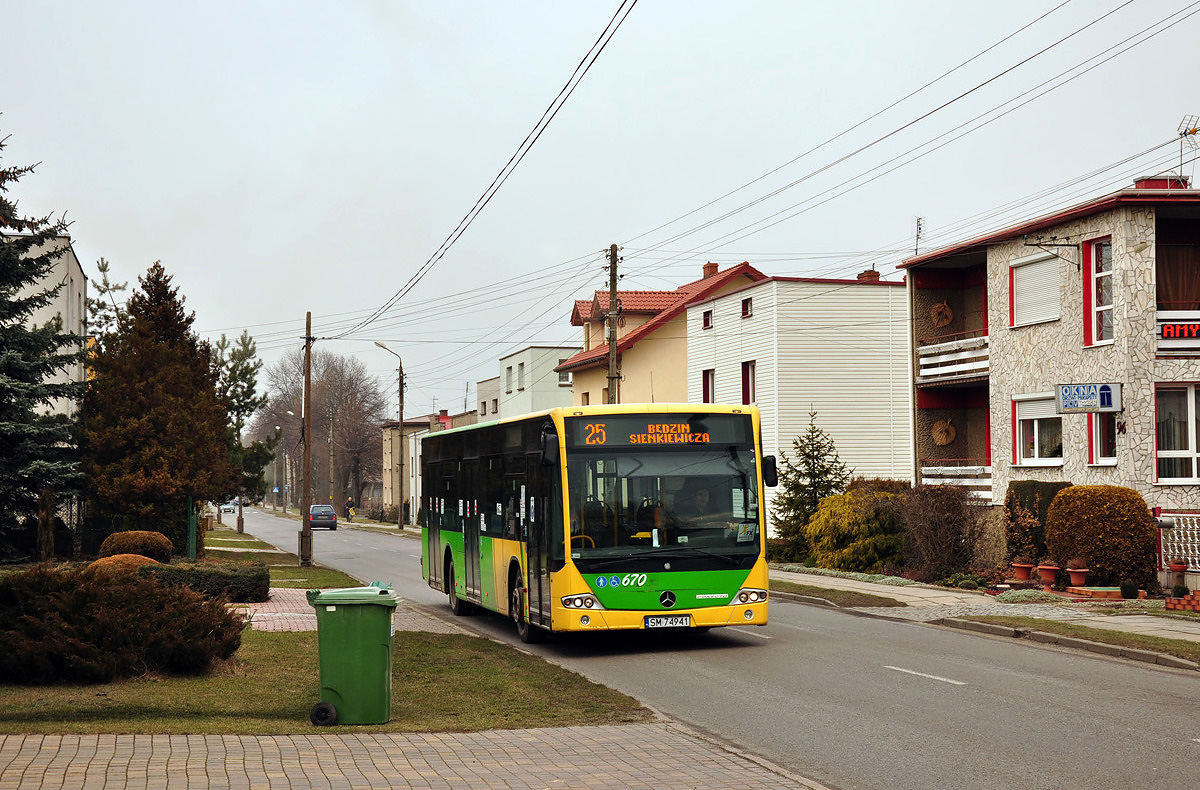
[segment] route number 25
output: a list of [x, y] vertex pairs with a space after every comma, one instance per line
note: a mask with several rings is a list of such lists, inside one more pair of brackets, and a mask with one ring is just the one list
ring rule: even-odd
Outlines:
[[586, 434], [585, 441], [585, 445], [601, 445], [605, 444], [607, 440], [606, 433], [606, 423], [594, 423], [585, 425]]

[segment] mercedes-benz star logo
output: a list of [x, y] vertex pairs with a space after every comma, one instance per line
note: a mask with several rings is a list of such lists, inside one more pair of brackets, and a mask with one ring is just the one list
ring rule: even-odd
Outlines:
[[660, 596], [660, 604], [665, 608], [670, 608], [674, 606], [676, 602], [676, 597], [674, 593], [670, 591], [664, 591]]

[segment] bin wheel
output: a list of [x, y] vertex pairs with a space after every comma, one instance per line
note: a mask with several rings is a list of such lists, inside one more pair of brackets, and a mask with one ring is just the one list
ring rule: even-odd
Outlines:
[[310, 714], [310, 721], [317, 726], [330, 726], [337, 722], [338, 714], [335, 706], [328, 702], [319, 702], [312, 707]]

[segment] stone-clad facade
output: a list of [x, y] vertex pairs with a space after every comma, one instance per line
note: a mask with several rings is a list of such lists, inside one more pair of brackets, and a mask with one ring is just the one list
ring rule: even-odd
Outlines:
[[[1200, 484], [1160, 480], [1156, 403], [1166, 383], [1200, 385], [1200, 340], [1182, 348], [1170, 348], [1159, 338], [1164, 317], [1200, 324], [1200, 304], [1169, 314], [1162, 311], [1164, 296], [1156, 277], [1164, 247], [1171, 247], [1175, 269], [1200, 279], [1200, 191], [1183, 188], [1179, 181], [1159, 178], [1038, 220], [914, 258], [906, 262], [913, 327], [916, 480], [943, 481], [955, 468], [973, 468], [992, 485], [979, 487], [981, 497], [999, 505], [1011, 480], [1026, 479], [1126, 486], [1138, 490], [1152, 508], [1200, 512]], [[1103, 424], [1115, 439], [1114, 457], [1096, 457], [1098, 415], [1050, 413], [1048, 423], [1061, 418], [1061, 453], [1054, 447], [1043, 457], [1031, 457], [1027, 447], [1017, 448], [1020, 402], [1045, 405], [1058, 384], [1119, 382], [1123, 409]], [[1022, 325], [1013, 312], [1014, 272], [1031, 261], [1058, 283], [1057, 318], [1043, 312]], [[1111, 339], [1093, 340], [1095, 287], [1092, 250], [1103, 241], [1111, 242]], [[1200, 386], [1187, 392], [1196, 399], [1194, 424], [1188, 426], [1196, 462], [1200, 465]], [[1171, 244], [1161, 241], [1167, 227]]]

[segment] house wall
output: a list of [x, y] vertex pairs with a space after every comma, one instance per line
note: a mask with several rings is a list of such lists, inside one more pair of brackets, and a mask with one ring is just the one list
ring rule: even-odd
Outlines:
[[[22, 290], [19, 295], [23, 297], [61, 284], [61, 288], [52, 301], [30, 315], [30, 323], [38, 326], [46, 324], [57, 316], [62, 317], [64, 331], [83, 336], [87, 335], [86, 313], [87, 279], [73, 250], [70, 238], [63, 235], [34, 250], [36, 256], [47, 250], [63, 249], [45, 280]], [[53, 383], [64, 383], [72, 381], [84, 381], [86, 376], [85, 362], [81, 360], [53, 374], [46, 380]], [[74, 404], [64, 401], [53, 401], [46, 410], [54, 413], [68, 413], [74, 410]]]
[[[833, 438], [839, 456], [857, 476], [911, 479], [910, 372], [907, 353], [908, 323], [905, 288], [895, 285], [813, 283], [801, 281], [770, 280], [688, 308], [688, 397], [694, 403], [702, 400], [702, 370], [714, 369], [717, 402], [742, 403], [742, 362], [755, 361], [756, 402], [762, 413], [763, 453], [778, 455], [792, 452], [792, 442], [808, 429], [810, 411], [816, 411], [816, 424]], [[741, 300], [751, 296], [753, 315], [741, 317]], [[702, 312], [713, 309], [713, 328], [702, 329]]]
[[[500, 409], [499, 418], [508, 418], [555, 407], [571, 405], [572, 396], [570, 384], [560, 384], [559, 375], [554, 369], [560, 362], [581, 350], [575, 346], [533, 346], [499, 359], [501, 375], [497, 380], [497, 389], [500, 393]], [[506, 375], [505, 370], [511, 366], [514, 370], [512, 390], [507, 392], [502, 381]], [[520, 386], [517, 374], [520, 364], [524, 364], [525, 378], [524, 387]], [[495, 416], [489, 415], [488, 420]]]
[[[498, 417], [501, 388], [500, 377], [497, 376], [489, 379], [477, 382], [477, 406], [481, 420], [490, 420]], [[496, 407], [493, 411], [493, 401], [495, 401]]]
[[687, 401], [686, 362], [687, 355], [686, 316], [682, 314], [656, 328], [650, 335], [639, 340], [635, 346], [620, 355], [619, 365], [622, 378], [618, 390], [620, 403], [678, 403]]
[[[1200, 485], [1156, 485], [1154, 382], [1200, 382], [1200, 360], [1193, 358], [1157, 358], [1155, 316], [1154, 207], [1123, 207], [1043, 231], [1044, 235], [1087, 240], [1111, 234], [1113, 247], [1114, 343], [1084, 348], [1084, 315], [1083, 272], [1075, 266], [1081, 253], [1078, 248], [1054, 248], [1068, 260], [1060, 260], [1060, 319], [1031, 326], [1009, 328], [1009, 261], [1037, 251], [1016, 240], [991, 246], [988, 251], [989, 331], [994, 500], [1002, 501], [1009, 481], [1016, 479], [1065, 480], [1077, 484], [1109, 484], [1130, 487], [1141, 493], [1151, 507], [1200, 508]], [[1118, 416], [1117, 461], [1115, 466], [1089, 465], [1086, 414], [1062, 414], [1063, 456], [1061, 467], [1013, 466], [1013, 395], [1053, 391], [1058, 383], [1121, 382], [1124, 412]], [[1135, 247], [1142, 241], [1150, 242], [1142, 250]]]

